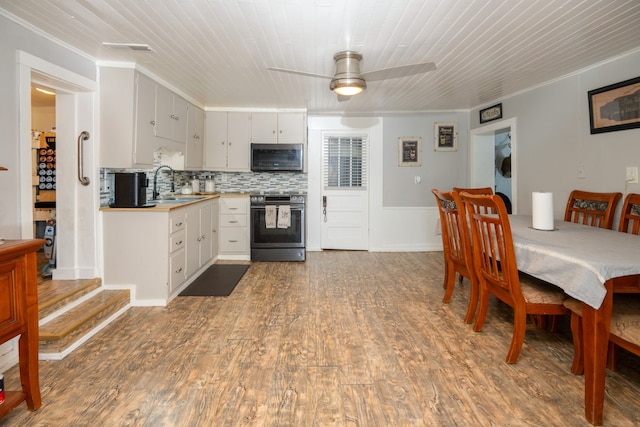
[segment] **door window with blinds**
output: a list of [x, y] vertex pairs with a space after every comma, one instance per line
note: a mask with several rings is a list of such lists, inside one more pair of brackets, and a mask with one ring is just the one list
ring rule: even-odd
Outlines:
[[324, 189], [337, 189], [341, 188], [350, 189], [366, 189], [367, 185], [367, 135], [339, 135], [325, 134], [323, 140], [323, 161]]

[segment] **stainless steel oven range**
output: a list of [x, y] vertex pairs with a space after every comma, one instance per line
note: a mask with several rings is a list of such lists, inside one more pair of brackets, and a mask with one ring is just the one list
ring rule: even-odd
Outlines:
[[300, 194], [251, 194], [250, 199], [250, 221], [251, 261], [305, 261], [305, 226], [305, 196]]

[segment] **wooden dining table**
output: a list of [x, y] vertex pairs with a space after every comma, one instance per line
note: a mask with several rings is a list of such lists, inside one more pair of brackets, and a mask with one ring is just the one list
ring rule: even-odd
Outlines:
[[585, 417], [592, 425], [602, 425], [603, 419], [607, 352], [613, 293], [640, 293], [640, 236], [558, 220], [554, 221], [554, 229], [547, 231], [533, 229], [531, 215], [509, 215], [518, 266], [519, 270], [560, 287], [566, 293], [582, 302], [583, 336], [584, 349]]

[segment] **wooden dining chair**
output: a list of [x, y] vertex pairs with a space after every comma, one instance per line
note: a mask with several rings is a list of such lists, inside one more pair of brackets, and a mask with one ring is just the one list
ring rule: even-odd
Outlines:
[[583, 224], [601, 228], [612, 229], [613, 225], [614, 215], [618, 201], [622, 198], [622, 193], [602, 193], [573, 190], [570, 194], [566, 206], [564, 220], [570, 222]]
[[[514, 329], [510, 347], [506, 359], [506, 363], [516, 363], [522, 348], [526, 331], [527, 315], [561, 315], [568, 314], [568, 310], [563, 304], [566, 295], [556, 286], [518, 272], [509, 219], [504, 202], [498, 195], [474, 195], [462, 192], [460, 196], [464, 202], [471, 223], [473, 260], [480, 287], [478, 312], [473, 330], [477, 332], [482, 330], [487, 315], [490, 294], [512, 307], [514, 312]], [[487, 210], [498, 214], [486, 214]]]
[[489, 195], [493, 194], [493, 189], [490, 187], [477, 187], [471, 188], [453, 187], [452, 190], [453, 191], [460, 193], [465, 192], [472, 194], [479, 195]]
[[[620, 347], [640, 357], [640, 294], [614, 294], [610, 326], [607, 360], [607, 367], [613, 370], [617, 370]], [[571, 312], [571, 329], [573, 337], [574, 353], [571, 369], [572, 373], [579, 375], [584, 372], [584, 355], [582, 337], [582, 303], [574, 298], [568, 298], [564, 304]]]
[[637, 235], [640, 234], [640, 194], [630, 193], [625, 197], [621, 213], [618, 231]]
[[[494, 194], [492, 188], [490, 187], [470, 187], [466, 188], [460, 187], [453, 187], [452, 190], [453, 192], [457, 192], [458, 194], [462, 192], [467, 192], [473, 194], [487, 195]], [[463, 279], [462, 275], [460, 275], [459, 282], [462, 283]], [[469, 238], [470, 240], [470, 235]]]
[[438, 206], [442, 231], [442, 236], [445, 259], [445, 277], [444, 282], [445, 294], [442, 302], [449, 303], [454, 290], [457, 272], [461, 277], [467, 277], [470, 283], [470, 297], [467, 312], [464, 319], [466, 323], [472, 323], [478, 300], [478, 283], [474, 273], [469, 231], [466, 218], [466, 214], [457, 192], [441, 192], [433, 188], [432, 192], [435, 196]]

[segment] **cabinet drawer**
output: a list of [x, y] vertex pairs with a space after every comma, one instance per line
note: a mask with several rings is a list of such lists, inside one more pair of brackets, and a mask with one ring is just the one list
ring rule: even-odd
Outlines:
[[248, 253], [248, 237], [246, 228], [236, 227], [230, 227], [228, 228], [221, 228], [220, 231], [219, 252], [224, 253], [241, 253], [243, 254]]
[[186, 219], [184, 211], [180, 213], [178, 213], [171, 215], [170, 222], [170, 234], [171, 234], [177, 231], [182, 230], [185, 228]]
[[222, 197], [224, 198], [220, 198], [220, 214], [246, 214], [248, 206], [248, 199], [244, 198], [226, 198]]
[[247, 215], [220, 215], [220, 222], [219, 227], [247, 227]]
[[186, 262], [185, 251], [181, 250], [170, 257], [169, 267], [170, 271], [169, 278], [169, 282], [170, 292], [176, 289], [179, 285], [183, 283], [186, 278]]
[[184, 248], [185, 244], [185, 231], [181, 230], [170, 237], [170, 253], [172, 253], [180, 249]]

